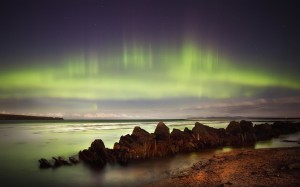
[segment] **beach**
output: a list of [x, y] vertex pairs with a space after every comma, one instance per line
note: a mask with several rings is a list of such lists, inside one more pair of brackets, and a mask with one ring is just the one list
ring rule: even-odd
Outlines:
[[235, 150], [228, 152], [216, 154], [207, 159], [202, 160], [196, 163], [191, 167], [184, 170], [180, 170], [175, 174], [161, 180], [149, 184], [146, 186], [300, 186], [300, 150], [299, 146], [294, 148], [253, 149]]

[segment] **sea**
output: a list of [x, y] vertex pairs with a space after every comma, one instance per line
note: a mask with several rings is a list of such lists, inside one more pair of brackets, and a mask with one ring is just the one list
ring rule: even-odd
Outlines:
[[[47, 186], [64, 187], [68, 186], [77, 187], [116, 186], [140, 186], [176, 174], [179, 170], [190, 167], [195, 163], [207, 158], [217, 153], [229, 151], [237, 148], [227, 147], [216, 149], [206, 150], [185, 154], [179, 154], [166, 158], [162, 158], [133, 163], [131, 163], [127, 166], [112, 165], [108, 165], [101, 170], [93, 170], [81, 163], [73, 166], [66, 166], [53, 169], [40, 169], [38, 161], [41, 158], [51, 159], [52, 156], [61, 156], [67, 158], [71, 156], [77, 155], [79, 151], [88, 148], [95, 139], [102, 139], [106, 147], [112, 148], [115, 142], [118, 142], [121, 135], [131, 134], [134, 127], [139, 126], [149, 132], [154, 132], [156, 126], [159, 121], [164, 121], [171, 131], [175, 128], [183, 130], [185, 127], [192, 129], [196, 121], [215, 128], [225, 128], [232, 119], [208, 119], [186, 120], [171, 120], [166, 120], [72, 120], [50, 121], [0, 121], [0, 186], [12, 186], [16, 187], [21, 186]], [[284, 142], [281, 140], [294, 140], [299, 141], [300, 137], [300, 132], [292, 134], [284, 135], [267, 141], [257, 142], [254, 147], [239, 148], [240, 149], [253, 149], [300, 146], [297, 142]], [[273, 119], [249, 119], [255, 124], [259, 124], [267, 122], [272, 123]]]

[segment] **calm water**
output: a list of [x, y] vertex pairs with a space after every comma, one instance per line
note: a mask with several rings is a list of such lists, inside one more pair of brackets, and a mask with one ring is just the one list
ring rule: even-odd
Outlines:
[[[99, 138], [102, 139], [107, 147], [112, 148], [113, 144], [118, 141], [121, 135], [130, 134], [135, 126], [140, 126], [149, 132], [154, 132], [157, 122], [146, 121], [120, 122], [97, 122], [81, 121], [47, 122], [15, 123], [2, 121], [0, 125], [0, 177], [1, 185], [10, 186], [96, 186], [126, 186], [139, 185], [165, 177], [178, 171], [178, 168], [183, 168], [191, 166], [192, 164], [217, 152], [230, 151], [230, 147], [216, 150], [210, 150], [194, 153], [177, 155], [173, 157], [132, 164], [127, 167], [113, 166], [108, 166], [103, 170], [99, 172], [92, 171], [88, 168], [81, 164], [71, 167], [63, 167], [55, 169], [41, 170], [38, 167], [38, 161], [41, 157], [50, 158], [53, 156], [62, 156], [66, 157], [76, 155], [78, 151], [89, 147], [92, 141]], [[300, 137], [300, 133], [296, 133], [291, 135], [283, 136], [273, 140], [264, 142], [259, 142], [254, 148], [281, 147], [299, 146], [299, 144], [281, 142], [282, 139], [298, 140]], [[170, 129], [177, 128], [182, 130], [186, 127], [191, 129], [194, 125], [195, 121], [169, 121], [165, 123]], [[199, 121], [205, 124], [217, 128], [225, 128], [228, 124], [230, 120], [214, 121]]]

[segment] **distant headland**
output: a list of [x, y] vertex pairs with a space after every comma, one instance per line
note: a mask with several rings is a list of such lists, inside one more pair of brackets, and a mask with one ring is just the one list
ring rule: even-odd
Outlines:
[[0, 120], [63, 120], [63, 118], [55, 117], [39, 116], [34, 116], [24, 115], [8, 114], [0, 114]]

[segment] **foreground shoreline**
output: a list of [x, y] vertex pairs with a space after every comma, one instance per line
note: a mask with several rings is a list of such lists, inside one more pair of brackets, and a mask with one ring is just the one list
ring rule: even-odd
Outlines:
[[278, 148], [256, 149], [235, 150], [228, 152], [215, 154], [211, 157], [198, 162], [188, 169], [178, 171], [173, 175], [155, 182], [145, 185], [148, 186], [223, 186], [300, 186], [300, 147], [294, 147], [292, 148]]

